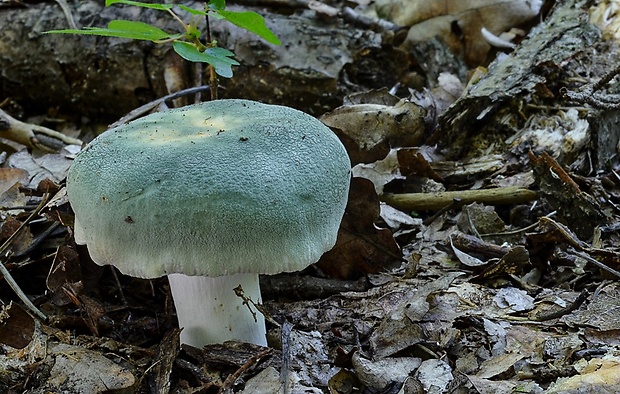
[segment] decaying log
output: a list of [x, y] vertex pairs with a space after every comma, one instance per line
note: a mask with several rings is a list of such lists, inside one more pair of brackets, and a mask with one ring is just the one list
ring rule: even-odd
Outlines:
[[[564, 105], [569, 106], [567, 102], [562, 100], [562, 89], [570, 85], [570, 78], [582, 73], [591, 76], [593, 72], [581, 63], [591, 63], [596, 52], [595, 44], [600, 42], [600, 33], [596, 27], [588, 23], [588, 14], [573, 0], [565, 0], [556, 2], [555, 8], [544, 22], [532, 29], [528, 37], [510, 55], [496, 59], [489, 67], [488, 73], [477, 82], [472, 84], [467, 93], [454, 103], [439, 119], [442, 132], [439, 144], [447, 149], [448, 157], [454, 160], [466, 156], [477, 157], [490, 146], [501, 147], [507, 138], [524, 126], [529, 115], [541, 113], [540, 107]], [[550, 114], [555, 114], [554, 109], [550, 107]]]
[[[66, 16], [55, 1], [0, 8], [0, 98], [9, 98], [28, 109], [45, 110], [52, 107], [90, 117], [106, 116], [113, 120], [149, 101], [168, 94], [164, 81], [164, 69], [174, 66], [166, 55], [171, 50], [169, 45], [93, 36], [47, 35], [44, 31], [69, 27]], [[234, 68], [235, 75], [232, 80], [221, 79], [219, 83], [225, 87], [219, 96], [245, 98], [290, 105], [318, 115], [341, 104], [343, 96], [351, 90], [394, 85], [409, 67], [404, 53], [382, 47], [380, 34], [346, 25], [341, 19], [321, 20], [309, 12], [283, 15], [265, 9], [235, 5], [231, 0], [227, 7], [232, 10], [253, 10], [265, 16], [266, 23], [282, 41], [282, 46], [276, 47], [224, 21], [211, 21], [212, 34], [221, 46], [234, 51], [241, 66]], [[77, 26], [105, 27], [112, 19], [127, 19], [150, 23], [170, 32], [179, 31], [179, 24], [164, 12], [119, 5], [104, 8], [103, 1], [74, 1], [67, 1]], [[201, 9], [203, 2], [183, 1], [186, 6]], [[193, 86], [192, 67], [187, 67], [188, 79], [186, 87]], [[203, 81], [209, 80], [204, 73]]]

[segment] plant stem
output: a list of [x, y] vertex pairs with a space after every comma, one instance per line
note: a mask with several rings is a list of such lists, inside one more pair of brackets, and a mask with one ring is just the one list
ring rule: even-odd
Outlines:
[[213, 66], [209, 64], [208, 66], [209, 74], [209, 83], [211, 96], [211, 100], [217, 100], [218, 98], [218, 80], [217, 75]]
[[[208, 65], [209, 77], [209, 81], [211, 100], [218, 100], [218, 80], [217, 75], [213, 66], [210, 64]], [[207, 44], [212, 42], [211, 36], [210, 25], [208, 14], [206, 14], [205, 19], [206, 27], [205, 25]]]

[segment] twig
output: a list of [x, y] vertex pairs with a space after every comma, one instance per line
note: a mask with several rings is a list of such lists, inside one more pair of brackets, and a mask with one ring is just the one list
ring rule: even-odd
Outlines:
[[227, 377], [224, 382], [222, 386], [218, 392], [218, 394], [222, 394], [227, 392], [232, 389], [233, 386], [240, 376], [249, 369], [260, 361], [264, 357], [272, 353], [274, 349], [267, 348], [262, 351], [248, 359], [247, 361], [232, 374]]
[[428, 226], [431, 224], [438, 218], [445, 213], [453, 209], [459, 209], [463, 206], [463, 201], [459, 198], [454, 198], [451, 202], [435, 212], [434, 214], [423, 221], [424, 225]]
[[0, 108], [0, 135], [9, 139], [27, 146], [45, 151], [56, 152], [62, 147], [62, 144], [69, 144], [81, 145], [83, 141], [72, 138], [54, 130], [38, 125], [26, 123], [20, 121], [12, 117]]
[[600, 90], [615, 77], [620, 73], [620, 65], [617, 65], [596, 81], [587, 84], [582, 87], [579, 92], [568, 90], [563, 91], [564, 96], [570, 99], [589, 104], [596, 108], [607, 110], [616, 109], [620, 108], [620, 95], [616, 94], [596, 93]]
[[43, 242], [60, 226], [60, 222], [53, 222], [51, 225], [35, 238], [27, 248], [12, 255], [14, 257], [18, 258], [26, 255], [30, 253]]
[[433, 210], [438, 210], [450, 204], [457, 198], [461, 199], [463, 204], [467, 204], [476, 202], [501, 205], [528, 202], [537, 198], [537, 193], [531, 190], [519, 187], [505, 187], [503, 188], [474, 190], [452, 191], [433, 193], [416, 193], [394, 194], [387, 194], [382, 196], [381, 200], [398, 209], [406, 211]]
[[256, 312], [252, 308], [252, 306], [259, 312], [263, 315], [265, 319], [276, 326], [280, 327], [280, 324], [276, 321], [271, 316], [263, 306], [263, 305], [255, 302], [251, 298], [246, 296], [243, 289], [241, 284], [233, 289], [237, 297], [242, 298], [242, 304], [246, 306], [253, 317], [255, 322], [257, 322], [257, 316]]
[[595, 265], [601, 269], [610, 273], [620, 278], [620, 272], [606, 265], [591, 257], [585, 253], [578, 251], [572, 247], [567, 248], [568, 253], [569, 253], [582, 258], [588, 262]]
[[379, 19], [371, 18], [365, 15], [360, 13], [349, 7], [346, 6], [342, 8], [341, 15], [344, 20], [363, 27], [368, 28], [376, 32], [391, 31], [395, 31], [402, 27], [383, 19]]
[[128, 306], [129, 305], [125, 296], [124, 295], [123, 289], [116, 271], [116, 267], [110, 266], [111, 271], [116, 284], [118, 288], [119, 294], [122, 302], [124, 306]]
[[56, 0], [63, 12], [71, 29], [78, 29], [78, 27], [74, 19], [70, 8], [66, 0]]
[[[43, 321], [47, 321], [47, 316], [38, 309], [22, 291], [2, 262], [0, 262], [0, 272], [9, 285], [31, 312]], [[20, 226], [0, 247], [0, 255], [4, 255], [11, 244], [33, 218], [38, 215], [47, 202], [50, 195], [45, 195], [45, 196], [37, 207], [25, 221]]]
[[566, 307], [559, 310], [555, 312], [549, 314], [545, 314], [540, 316], [536, 316], [535, 320], [540, 322], [545, 321], [552, 320], [563, 316], [579, 308], [587, 298], [589, 296], [589, 292], [584, 289], [575, 300], [575, 301]]

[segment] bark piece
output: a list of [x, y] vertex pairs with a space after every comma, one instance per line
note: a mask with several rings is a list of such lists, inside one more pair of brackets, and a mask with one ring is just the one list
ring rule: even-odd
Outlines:
[[[530, 101], [543, 101], [560, 93], [557, 84], [563, 83], [558, 76], [567, 71], [566, 67], [575, 56], [585, 48], [591, 47], [600, 38], [596, 28], [587, 22], [587, 14], [583, 11], [571, 0], [557, 2], [556, 8], [544, 23], [532, 29], [528, 39], [522, 42], [512, 54], [505, 58], [499, 58], [490, 65], [488, 74], [470, 87], [468, 92], [440, 117], [439, 124], [444, 133], [439, 142], [440, 146], [447, 148], [448, 158], [456, 158], [468, 155], [473, 157], [493, 144], [503, 145], [506, 137], [512, 135], [523, 123], [523, 114], [519, 114], [519, 104]], [[512, 124], [506, 118], [513, 120]]]

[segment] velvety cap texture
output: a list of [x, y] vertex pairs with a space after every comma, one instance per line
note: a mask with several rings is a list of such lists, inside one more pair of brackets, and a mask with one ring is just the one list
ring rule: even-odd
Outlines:
[[332, 131], [315, 118], [294, 109], [244, 100], [217, 100], [156, 113], [104, 132], [77, 155], [67, 177], [67, 191], [75, 216], [75, 236], [78, 243], [87, 244], [90, 255], [97, 264], [112, 264], [125, 274], [146, 278], [157, 277], [171, 273], [206, 276], [216, 276], [240, 273], [275, 273], [302, 269], [318, 260], [323, 253], [333, 247], [347, 200], [350, 178], [350, 161], [344, 148]]

